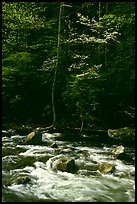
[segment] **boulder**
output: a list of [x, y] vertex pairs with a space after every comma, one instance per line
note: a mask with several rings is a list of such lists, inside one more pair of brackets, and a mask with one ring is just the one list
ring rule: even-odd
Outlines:
[[69, 157], [62, 157], [58, 159], [55, 161], [55, 168], [60, 171], [74, 173], [78, 170], [77, 164], [76, 166], [75, 161], [73, 158]]
[[129, 154], [124, 151], [125, 148], [121, 145], [119, 146], [118, 146], [111, 151], [111, 152], [115, 157], [116, 155], [116, 158], [125, 162], [129, 163], [133, 163], [134, 161], [133, 156]]
[[111, 153], [117, 156], [118, 155], [124, 152], [124, 148], [121, 144], [120, 146], [118, 146], [111, 151]]
[[12, 184], [18, 184], [16, 185], [21, 184], [26, 184], [30, 182], [32, 180], [27, 176], [19, 176], [13, 180]]
[[42, 134], [39, 128], [36, 129], [36, 130], [27, 135], [27, 137], [25, 139], [25, 143], [28, 144], [32, 144], [33, 146], [33, 144], [37, 145], [42, 143]]
[[102, 164], [88, 164], [84, 165], [79, 168], [81, 171], [81, 169], [84, 170], [90, 171], [91, 174], [97, 172], [98, 171], [103, 174], [109, 173], [113, 173], [115, 169], [114, 165], [110, 164], [112, 163], [103, 162]]
[[115, 169], [115, 168], [112, 164], [105, 162], [106, 163], [102, 163], [99, 167], [99, 171], [104, 174], [109, 173], [113, 173]]

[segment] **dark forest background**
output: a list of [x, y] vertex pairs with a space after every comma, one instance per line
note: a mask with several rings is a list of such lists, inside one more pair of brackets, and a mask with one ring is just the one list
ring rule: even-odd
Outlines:
[[[28, 123], [35, 123], [42, 124], [46, 126], [52, 124], [53, 118], [52, 88], [55, 75], [55, 66], [57, 70], [54, 92], [55, 98], [54, 102], [56, 115], [56, 123], [64, 126], [95, 129], [99, 129], [118, 128], [127, 126], [134, 127], [135, 125], [134, 119], [135, 115], [135, 2], [51, 2], [2, 2], [2, 110], [3, 122], [11, 122], [27, 124]], [[60, 40], [60, 46], [58, 50], [58, 40]], [[60, 37], [59, 34], [59, 22], [60, 24]], [[57, 59], [59, 65], [56, 67]], [[62, 9], [60, 14], [60, 8]]]

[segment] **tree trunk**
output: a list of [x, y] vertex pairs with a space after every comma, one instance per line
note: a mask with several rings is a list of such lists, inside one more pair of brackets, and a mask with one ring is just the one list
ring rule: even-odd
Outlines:
[[53, 122], [52, 126], [55, 126], [56, 122], [56, 114], [55, 99], [55, 88], [57, 76], [58, 65], [59, 59], [60, 44], [60, 36], [61, 22], [61, 18], [62, 8], [63, 2], [60, 2], [60, 7], [59, 18], [58, 33], [58, 37], [57, 52], [57, 58], [55, 67], [55, 71], [54, 76], [52, 88], [52, 104], [53, 118]]
[[[105, 70], [107, 67], [107, 44], [105, 44]], [[107, 15], [108, 7], [108, 2], [106, 2], [106, 13]], [[106, 26], [106, 31], [107, 29], [107, 24]]]
[[[101, 2], [100, 1], [98, 5], [99, 7], [98, 9], [99, 13], [99, 17], [98, 15], [99, 21], [99, 32], [98, 37], [100, 40], [100, 12]], [[98, 64], [100, 64], [100, 43], [98, 46]]]

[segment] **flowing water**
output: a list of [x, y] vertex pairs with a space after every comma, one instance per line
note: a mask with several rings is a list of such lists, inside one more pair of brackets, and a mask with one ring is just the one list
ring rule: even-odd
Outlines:
[[[3, 144], [2, 151], [2, 184], [3, 188], [2, 193], [2, 201], [5, 202], [135, 202], [135, 169], [134, 162], [124, 162], [116, 158], [110, 153], [115, 146], [111, 145], [111, 146], [105, 144], [97, 145], [82, 141], [69, 141], [57, 140], [57, 137], [61, 135], [61, 133], [57, 133], [51, 134], [47, 133], [43, 133], [42, 137], [43, 141], [46, 141], [46, 145], [25, 145], [21, 143], [22, 139], [26, 136], [17, 135], [7, 136], [3, 136], [2, 140]], [[55, 160], [64, 155], [74, 158], [75, 162], [79, 166], [79, 170], [75, 173], [62, 172], [55, 169], [53, 164]], [[93, 170], [91, 167], [95, 165], [101, 164], [104, 162], [109, 162], [115, 166], [115, 171], [112, 173], [103, 174], [98, 170]], [[25, 176], [28, 180], [28, 182], [20, 183], [15, 182], [17, 177]], [[130, 155], [134, 155], [134, 149], [127, 147], [126, 150]], [[58, 146], [58, 148], [53, 148], [49, 145], [55, 142]]]

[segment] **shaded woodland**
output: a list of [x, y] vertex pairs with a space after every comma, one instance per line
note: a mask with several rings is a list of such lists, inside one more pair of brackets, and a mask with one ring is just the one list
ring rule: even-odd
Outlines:
[[95, 130], [102, 129], [127, 127], [134, 128], [135, 124], [135, 2], [35, 2], [2, 2], [2, 111], [3, 123], [42, 124], [43, 126], [58, 125], [65, 127], [78, 128], [85, 128]]

